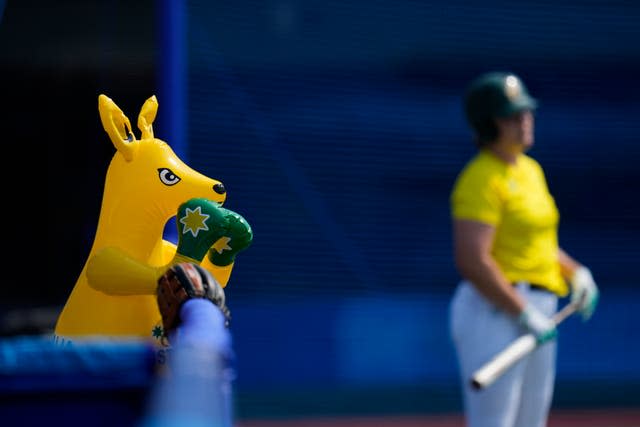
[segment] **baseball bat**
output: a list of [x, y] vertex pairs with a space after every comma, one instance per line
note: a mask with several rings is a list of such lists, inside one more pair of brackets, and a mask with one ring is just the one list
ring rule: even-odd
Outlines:
[[[527, 334], [518, 338], [497, 354], [474, 373], [470, 381], [473, 389], [478, 390], [483, 389], [489, 386], [517, 362], [536, 348], [538, 344], [533, 334]], [[556, 325], [558, 325], [577, 310], [578, 304], [570, 303], [554, 314], [553, 319]]]

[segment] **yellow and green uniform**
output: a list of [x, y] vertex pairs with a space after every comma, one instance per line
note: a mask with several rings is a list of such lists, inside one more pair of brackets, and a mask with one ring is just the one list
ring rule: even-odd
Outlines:
[[495, 227], [495, 235], [492, 249], [492, 255], [509, 281], [513, 282], [524, 281], [541, 285], [562, 297], [568, 293], [568, 287], [561, 275], [558, 259], [558, 232], [559, 214], [553, 198], [549, 192], [544, 173], [538, 162], [526, 155], [519, 155], [515, 164], [507, 164], [486, 150], [481, 150], [465, 167], [457, 178], [451, 196], [452, 215], [454, 219], [471, 220], [487, 224]]

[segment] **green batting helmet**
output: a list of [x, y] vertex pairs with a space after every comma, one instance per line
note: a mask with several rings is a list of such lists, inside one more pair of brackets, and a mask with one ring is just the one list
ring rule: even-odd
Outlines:
[[521, 111], [535, 109], [538, 104], [536, 100], [530, 96], [523, 82], [514, 73], [498, 72], [491, 72], [482, 75], [472, 81], [467, 90], [464, 101], [465, 114], [470, 125], [476, 132], [480, 140], [486, 143], [497, 137], [497, 130], [493, 119], [497, 117], [507, 117]]

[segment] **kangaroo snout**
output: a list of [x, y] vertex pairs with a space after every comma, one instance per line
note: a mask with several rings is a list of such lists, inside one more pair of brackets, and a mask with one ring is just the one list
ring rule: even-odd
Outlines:
[[226, 193], [226, 190], [223, 184], [221, 183], [217, 183], [213, 185], [213, 189], [217, 194], [221, 194], [221, 195]]

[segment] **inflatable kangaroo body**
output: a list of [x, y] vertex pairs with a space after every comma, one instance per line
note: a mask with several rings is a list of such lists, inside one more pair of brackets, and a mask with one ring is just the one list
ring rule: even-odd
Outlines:
[[[154, 282], [128, 289], [124, 280], [91, 280], [87, 272], [92, 267], [97, 270], [118, 272], [127, 270], [127, 265], [146, 266], [159, 268], [168, 264], [176, 254], [176, 245], [162, 239], [166, 222], [175, 215], [180, 204], [191, 198], [204, 198], [221, 205], [227, 197], [222, 183], [198, 173], [182, 162], [166, 143], [154, 137], [152, 126], [158, 106], [155, 96], [150, 98], [144, 104], [138, 117], [138, 127], [142, 134], [140, 139], [135, 139], [128, 119], [116, 104], [105, 95], [99, 95], [99, 111], [102, 124], [117, 150], [107, 171], [101, 210], [95, 237], [88, 259], [58, 319], [55, 334], [64, 339], [93, 335], [132, 336], [160, 339], [162, 323], [156, 300]], [[202, 265], [210, 271], [224, 287], [227, 282], [233, 265], [218, 268], [205, 260]], [[114, 258], [105, 257], [103, 253], [114, 248], [123, 254], [115, 265], [107, 263]]]

